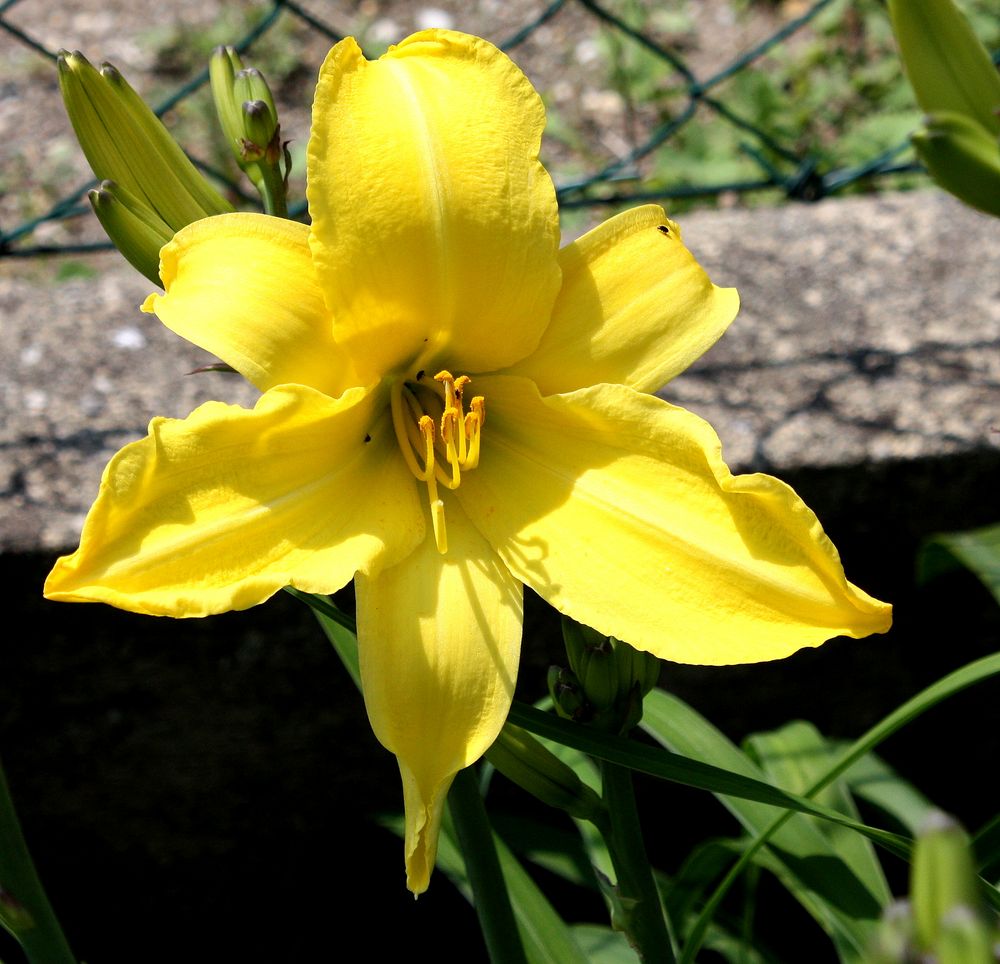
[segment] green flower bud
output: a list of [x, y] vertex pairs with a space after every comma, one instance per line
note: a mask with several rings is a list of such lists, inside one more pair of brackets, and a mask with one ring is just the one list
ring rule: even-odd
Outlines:
[[563, 634], [570, 666], [578, 679], [588, 702], [599, 713], [612, 708], [618, 696], [618, 681], [613, 644], [609, 639], [590, 628], [564, 617], [562, 621]]
[[609, 731], [626, 732], [638, 724], [642, 715], [642, 700], [658, 681], [660, 665], [655, 656], [635, 649], [613, 637], [607, 637], [564, 616], [562, 629], [569, 662], [585, 697], [589, 711], [586, 720]]
[[1000, 141], [977, 122], [962, 114], [939, 112], [926, 118], [924, 127], [912, 135], [913, 144], [920, 158], [936, 182], [968, 205], [995, 216], [1000, 216]]
[[1000, 116], [995, 112], [1000, 105], [1000, 78], [990, 56], [953, 0], [889, 0], [889, 10], [904, 66], [920, 107], [926, 113], [957, 113], [977, 122], [984, 130], [996, 136], [1000, 134]]
[[157, 215], [174, 232], [192, 222], [208, 216], [233, 211], [232, 207], [201, 175], [160, 121], [114, 67], [105, 63], [99, 72], [78, 52], [61, 51], [58, 59], [59, 81], [64, 103], [78, 140], [95, 175], [100, 179], [113, 181]]
[[237, 162], [256, 183], [259, 174], [256, 169], [257, 163], [267, 153], [269, 165], [276, 165], [280, 158], [280, 134], [275, 104], [269, 87], [261, 72], [256, 68], [244, 68], [238, 55], [233, 47], [220, 47], [215, 50], [209, 64], [210, 83], [217, 113], [228, 143]]
[[938, 964], [995, 964], [990, 931], [982, 918], [972, 908], [960, 905], [953, 908], [945, 914], [940, 923], [940, 931], [936, 948]]
[[906, 964], [913, 960], [914, 927], [911, 907], [909, 902], [901, 900], [894, 902], [887, 907], [877, 927], [872, 945], [863, 959], [864, 964]]
[[237, 52], [231, 47], [218, 47], [213, 53], [209, 66], [210, 83], [218, 117], [228, 144], [239, 166], [248, 176], [262, 196], [268, 213], [286, 216], [287, 177], [290, 167], [290, 157], [281, 142], [276, 108], [269, 86], [260, 71], [255, 68], [244, 68]]
[[260, 101], [265, 104], [273, 120], [273, 127], [277, 127], [277, 110], [273, 100], [271, 91], [261, 71], [254, 67], [238, 70], [234, 77], [233, 84], [234, 99], [241, 104], [250, 101]]
[[236, 100], [234, 93], [235, 74], [243, 68], [240, 59], [234, 48], [220, 46], [215, 49], [209, 61], [209, 71], [210, 87], [217, 114], [226, 142], [239, 160], [239, 146], [243, 133], [243, 125], [241, 113], [241, 102]]
[[121, 253], [134, 267], [155, 284], [161, 284], [159, 273], [159, 251], [173, 236], [172, 228], [144, 203], [124, 188], [111, 181], [104, 180], [98, 189], [90, 191], [88, 196], [94, 211], [109, 237]]
[[550, 666], [548, 673], [547, 680], [549, 692], [558, 715], [564, 718], [578, 721], [589, 714], [587, 701], [577, 678], [573, 672], [557, 666]]
[[278, 129], [273, 115], [265, 102], [261, 100], [246, 101], [242, 104], [243, 126], [246, 135], [241, 143], [245, 160], [259, 160], [265, 156], [270, 164], [276, 163], [276, 157], [272, 159], [274, 152], [270, 149]]
[[604, 808], [599, 795], [586, 785], [572, 769], [560, 760], [537, 739], [519, 727], [506, 723], [497, 739], [486, 755], [488, 761], [509, 779], [546, 804], [566, 811], [575, 817], [597, 823], [604, 819]]
[[941, 931], [941, 922], [952, 909], [960, 906], [973, 907], [978, 906], [976, 878], [969, 839], [962, 827], [950, 816], [940, 811], [935, 811], [930, 814], [915, 841], [911, 871], [911, 896], [917, 943], [921, 950], [931, 951], [936, 947]]

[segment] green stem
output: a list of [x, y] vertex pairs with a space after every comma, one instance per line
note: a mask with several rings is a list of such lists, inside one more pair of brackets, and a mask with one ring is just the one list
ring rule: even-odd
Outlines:
[[258, 188], [262, 198], [265, 213], [277, 217], [288, 218], [286, 194], [284, 181], [277, 165], [272, 165], [263, 160], [258, 165], [261, 177]]
[[465, 768], [457, 774], [448, 797], [449, 807], [465, 862], [468, 879], [473, 892], [475, 907], [492, 964], [526, 964], [526, 959], [511, 906], [507, 889], [498, 858], [491, 828], [475, 775], [471, 769]]
[[16, 815], [3, 773], [0, 768], [0, 924], [18, 940], [31, 964], [75, 964], [76, 960], [65, 938], [33, 864]]
[[674, 964], [675, 955], [660, 897], [647, 856], [636, 804], [631, 770], [605, 761], [601, 763], [604, 800], [610, 815], [611, 831], [606, 840], [616, 874], [618, 895], [622, 902], [623, 919], [621, 923], [630, 942], [645, 964]]

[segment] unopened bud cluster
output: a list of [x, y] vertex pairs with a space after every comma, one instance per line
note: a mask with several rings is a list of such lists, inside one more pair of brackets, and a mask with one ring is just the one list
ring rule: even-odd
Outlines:
[[228, 145], [239, 165], [266, 199], [277, 192], [276, 185], [285, 183], [290, 166], [290, 159], [281, 140], [277, 112], [271, 91], [262, 73], [256, 67], [245, 68], [234, 47], [217, 47], [211, 58], [209, 68], [211, 89], [219, 120]]
[[204, 217], [233, 211], [233, 207], [205, 180], [162, 123], [115, 67], [105, 62], [98, 71], [80, 52], [63, 51], [58, 56], [59, 84], [74, 131], [94, 174], [102, 181], [99, 189], [90, 192], [90, 201], [106, 233], [128, 261], [152, 281], [159, 284], [159, 249], [181, 228]]
[[[233, 206], [204, 178], [159, 119], [114, 66], [104, 62], [98, 71], [81, 53], [62, 50], [58, 58], [59, 83], [64, 103], [78, 140], [101, 186], [89, 192], [90, 203], [110, 239], [132, 265], [153, 282], [159, 284], [159, 251], [178, 230], [200, 219], [234, 211]], [[291, 162], [282, 142], [273, 98], [264, 77], [254, 68], [244, 69], [233, 48], [218, 48], [210, 66], [212, 88], [223, 129], [239, 165], [257, 186], [269, 214], [287, 215], [286, 182]]]
[[575, 721], [595, 725], [610, 732], [625, 733], [635, 727], [642, 717], [642, 700], [656, 684], [660, 669], [659, 661], [651, 654], [637, 650], [613, 637], [606, 637], [589, 628], [564, 618], [563, 633], [570, 668], [551, 667], [548, 679], [550, 693], [560, 715]]

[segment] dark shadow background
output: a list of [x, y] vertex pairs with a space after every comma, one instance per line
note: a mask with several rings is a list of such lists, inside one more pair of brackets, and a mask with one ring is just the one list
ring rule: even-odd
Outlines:
[[[441, 873], [416, 903], [404, 888], [401, 841], [375, 823], [379, 814], [399, 810], [402, 800], [394, 760], [374, 740], [358, 694], [305, 607], [283, 594], [258, 609], [199, 621], [144, 618], [97, 605], [52, 604], [41, 598], [41, 584], [53, 558], [36, 554], [0, 557], [8, 610], [0, 663], [0, 753], [29, 844], [76, 955], [90, 964], [189, 960], [298, 961], [357, 955], [376, 960], [416, 950], [443, 962], [486, 959], [473, 912]], [[892, 634], [860, 641], [838, 640], [778, 663], [716, 669], [666, 664], [661, 681], [735, 738], [805, 716], [830, 735], [851, 739], [938, 676], [999, 648], [1000, 612], [978, 580], [960, 571], [917, 589], [912, 577], [916, 545], [927, 534], [996, 522], [1000, 453], [786, 476], [817, 513], [841, 550], [850, 579], [897, 606]], [[982, 772], [1000, 756], [996, 709], [1000, 684], [989, 680], [933, 711], [882, 746], [884, 757], [973, 831], [998, 809], [984, 791]], [[640, 780], [639, 793], [655, 863], [671, 871], [703, 836], [736, 832], [734, 821], [702, 792]], [[764, 884], [762, 938], [784, 946], [790, 959], [833, 960], [820, 931], [774, 885]], [[560, 658], [557, 622], [536, 597], [529, 598], [518, 695], [529, 701], [543, 695], [545, 669]], [[601, 920], [601, 902], [540, 875], [568, 920]], [[539, 812], [499, 778], [495, 782], [497, 812]], [[0, 933], [0, 956], [10, 964], [24, 960], [12, 942]], [[889, 856], [886, 865], [895, 886], [905, 886], [905, 869]]]

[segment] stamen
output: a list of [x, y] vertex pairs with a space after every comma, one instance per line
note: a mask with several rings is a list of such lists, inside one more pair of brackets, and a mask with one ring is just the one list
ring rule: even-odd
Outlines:
[[408, 467], [415, 477], [420, 481], [427, 481], [426, 467], [422, 470], [418, 465], [410, 441], [407, 435], [407, 424], [409, 420], [405, 419], [403, 411], [402, 393], [404, 387], [402, 381], [396, 383], [391, 387], [390, 400], [393, 424], [398, 444]]
[[448, 549], [447, 534], [445, 521], [444, 504], [440, 499], [433, 499], [431, 503], [431, 515], [436, 544], [439, 553], [446, 554]]
[[479, 425], [481, 426], [485, 424], [486, 413], [485, 412], [485, 398], [482, 396], [475, 396], [471, 401], [471, 408], [479, 416]]
[[465, 466], [468, 471], [477, 467], [479, 458], [480, 442], [480, 420], [478, 416], [475, 412], [471, 412], [466, 415], [465, 423], [466, 431], [469, 437], [469, 446]]
[[433, 471], [436, 466], [435, 455], [435, 433], [433, 419], [426, 415], [422, 415], [419, 421], [419, 430], [424, 439], [425, 459], [426, 468], [425, 471], [426, 480], [430, 486], [433, 481]]
[[[391, 411], [396, 438], [408, 467], [416, 478], [427, 485], [429, 504], [436, 545], [440, 553], [446, 553], [448, 544], [443, 501], [438, 496], [438, 482], [452, 491], [461, 485], [462, 469], [469, 471], [478, 465], [485, 410], [483, 396], [476, 396], [470, 402], [471, 411], [465, 413], [462, 394], [472, 380], [465, 375], [455, 378], [445, 369], [433, 377], [435, 382], [409, 383], [401, 380], [393, 384], [390, 393]], [[428, 402], [434, 414], [440, 411], [439, 434], [436, 430], [435, 420], [425, 407]], [[435, 398], [425, 395], [428, 388], [432, 388]]]

